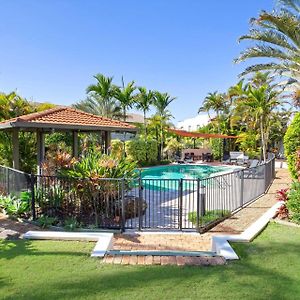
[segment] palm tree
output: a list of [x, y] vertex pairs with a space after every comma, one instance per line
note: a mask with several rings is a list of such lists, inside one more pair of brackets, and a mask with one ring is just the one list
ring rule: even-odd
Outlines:
[[123, 120], [126, 121], [126, 116], [127, 118], [126, 111], [127, 109], [132, 107], [135, 98], [134, 91], [136, 90], [135, 83], [134, 81], [129, 82], [125, 87], [124, 83], [123, 78], [122, 76], [122, 88], [116, 88], [115, 91], [114, 96], [119, 102], [122, 109], [123, 115]]
[[165, 116], [169, 114], [168, 110], [167, 109], [171, 102], [175, 100], [176, 98], [177, 97], [172, 97], [167, 93], [161, 93], [157, 91], [155, 92], [154, 93], [154, 100], [153, 104], [156, 109], [158, 115], [163, 116]]
[[108, 117], [114, 109], [111, 108], [114, 102], [114, 98], [116, 86], [112, 84], [113, 77], [106, 77], [102, 74], [98, 74], [94, 76], [97, 82], [96, 84], [89, 85], [86, 90], [89, 95], [92, 98], [85, 103], [79, 103], [79, 107], [84, 108], [86, 103], [87, 110], [98, 112], [97, 114], [101, 113], [101, 115]]
[[210, 118], [210, 112], [213, 111], [217, 114], [217, 119], [219, 119], [221, 113], [228, 109], [228, 100], [225, 94], [216, 92], [210, 93], [204, 98], [203, 105], [199, 108], [198, 113], [203, 112], [207, 112]]
[[157, 115], [161, 120], [160, 127], [160, 156], [160, 160], [163, 156], [164, 142], [164, 129], [165, 125], [167, 122], [172, 116], [168, 109], [167, 109], [171, 102], [172, 102], [176, 99], [175, 97], [171, 97], [168, 93], [161, 93], [157, 91], [154, 94], [154, 100], [153, 104], [156, 109]]
[[260, 131], [260, 135], [262, 148], [263, 160], [266, 161], [267, 155], [267, 151], [268, 139], [270, 131], [270, 122], [272, 113], [281, 103], [279, 96], [280, 93], [272, 88], [268, 85], [263, 85], [257, 88], [253, 87], [251, 84], [247, 84], [247, 89], [243, 97], [239, 98], [236, 106], [244, 108], [243, 112], [252, 118], [253, 118], [258, 127]]
[[122, 117], [121, 108], [113, 97], [112, 99], [103, 102], [103, 98], [97, 94], [92, 94], [85, 99], [81, 101], [80, 101], [73, 105], [76, 108], [84, 111], [90, 113], [97, 115], [102, 116], [113, 119], [119, 119]]
[[283, 0], [279, 1], [282, 6], [277, 10], [272, 11], [271, 13], [264, 11], [261, 12], [258, 18], [254, 18], [250, 20], [251, 28], [249, 34], [240, 37], [238, 41], [249, 40], [256, 42], [256, 44], [247, 48], [235, 61], [238, 63], [253, 58], [265, 58], [272, 60], [268, 62], [259, 64], [255, 64], [249, 67], [241, 74], [242, 76], [252, 72], [263, 71], [271, 71], [277, 74], [286, 76], [295, 81], [299, 82], [300, 70], [299, 56], [300, 50], [300, 20], [299, 16], [300, 10], [300, 4], [299, 0]]
[[147, 141], [147, 120], [146, 115], [149, 110], [151, 105], [153, 104], [154, 98], [154, 93], [150, 90], [148, 90], [144, 87], [138, 87], [139, 93], [136, 97], [135, 100], [135, 105], [138, 110], [142, 110], [143, 112], [144, 122], [145, 138]]

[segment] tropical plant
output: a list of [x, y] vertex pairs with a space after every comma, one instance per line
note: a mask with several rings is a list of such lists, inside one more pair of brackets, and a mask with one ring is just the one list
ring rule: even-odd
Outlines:
[[86, 90], [90, 98], [86, 99], [86, 103], [79, 103], [77, 107], [89, 112], [104, 116], [105, 117], [110, 117], [119, 110], [116, 108], [114, 96], [115, 96], [116, 87], [113, 83], [113, 77], [106, 77], [102, 74], [98, 74], [93, 77], [97, 80], [96, 84], [89, 85]]
[[198, 113], [205, 112], [207, 112], [210, 118], [211, 118], [210, 112], [212, 111], [216, 113], [217, 117], [217, 121], [218, 121], [221, 113], [227, 111], [229, 107], [229, 103], [226, 94], [219, 93], [216, 91], [208, 94], [205, 98], [201, 107], [199, 108]]
[[64, 222], [64, 228], [68, 231], [74, 231], [75, 229], [80, 227], [80, 223], [75, 219], [77, 218], [71, 217], [67, 218]]
[[135, 105], [137, 109], [142, 111], [143, 112], [144, 122], [144, 130], [145, 138], [147, 141], [147, 117], [146, 115], [150, 108], [150, 107], [153, 103], [155, 93], [150, 90], [148, 90], [144, 87], [138, 87], [139, 92], [136, 97], [135, 100]]
[[112, 140], [111, 143], [111, 154], [112, 156], [118, 158], [116, 159], [121, 159], [124, 154], [124, 143], [122, 141], [118, 140]]
[[0, 207], [10, 216], [19, 217], [23, 217], [27, 215], [30, 211], [30, 204], [29, 200], [30, 196], [29, 197], [28, 193], [24, 192], [19, 195], [19, 197], [17, 196], [12, 195], [2, 196], [0, 194]]
[[157, 142], [154, 140], [150, 140], [146, 141], [141, 139], [133, 139], [135, 140], [126, 141], [125, 144], [125, 148], [127, 159], [131, 161], [135, 161], [139, 163], [139, 164], [143, 164], [147, 163], [152, 164], [156, 162], [157, 160], [157, 153], [158, 151], [157, 146]]
[[132, 106], [134, 103], [135, 96], [134, 93], [136, 89], [134, 81], [129, 82], [125, 87], [124, 81], [122, 76], [122, 88], [115, 88], [114, 97], [119, 101], [123, 116], [123, 120], [126, 121], [127, 116], [126, 112], [128, 108], [132, 108]]
[[290, 217], [291, 220], [297, 223], [300, 223], [300, 182], [294, 182], [291, 186], [290, 191], [288, 197], [288, 201], [286, 202], [286, 206], [288, 209]]
[[165, 138], [165, 134], [164, 132], [167, 127], [167, 124], [169, 120], [170, 120], [172, 116], [169, 110], [168, 111], [168, 106], [176, 99], [175, 97], [171, 97], [168, 93], [161, 93], [156, 91], [154, 96], [154, 100], [153, 104], [156, 110], [156, 117], [154, 116], [155, 121], [158, 121], [159, 131], [160, 139], [159, 137], [160, 143], [159, 159], [160, 161], [163, 157], [163, 153]]
[[299, 82], [300, 68], [299, 60], [300, 42], [300, 21], [299, 17], [300, 9], [300, 4], [299, 0], [282, 0], [278, 2], [282, 5], [271, 12], [262, 11], [257, 18], [252, 18], [250, 22], [251, 28], [249, 33], [240, 37], [239, 41], [248, 40], [253, 41], [257, 44], [248, 48], [234, 61], [238, 63], [253, 58], [266, 58], [271, 60], [264, 63], [258, 63], [250, 66], [241, 74], [242, 76], [252, 72], [263, 71], [270, 71], [280, 75], [287, 76], [289, 79], [288, 83], [295, 83]]
[[297, 179], [298, 178], [297, 167], [296, 168], [297, 160], [297, 150], [300, 149], [300, 113], [297, 113], [288, 128], [284, 137], [284, 144], [285, 154], [287, 158], [287, 162], [288, 164], [289, 170], [293, 179]]
[[41, 217], [37, 219], [37, 221], [38, 225], [44, 229], [57, 224], [57, 222], [58, 222], [56, 217], [42, 216]]
[[255, 128], [257, 124], [259, 129], [262, 149], [263, 159], [265, 161], [267, 156], [267, 152], [268, 142], [270, 131], [270, 123], [271, 115], [274, 110], [279, 108], [281, 104], [280, 97], [280, 92], [273, 87], [267, 84], [262, 85], [256, 88], [253, 84], [248, 84], [246, 89], [241, 96], [237, 99], [236, 103], [237, 107], [242, 109], [246, 117], [250, 118], [254, 123]]
[[89, 113], [109, 118], [114, 119], [120, 119], [122, 116], [121, 108], [119, 104], [114, 98], [109, 98], [104, 101], [101, 95], [95, 93], [91, 93], [85, 100], [80, 101], [73, 105], [76, 108]]

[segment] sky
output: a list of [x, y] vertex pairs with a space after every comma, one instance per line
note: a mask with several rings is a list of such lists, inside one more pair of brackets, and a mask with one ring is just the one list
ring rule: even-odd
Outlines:
[[64, 105], [70, 105], [86, 97], [86, 87], [94, 82], [93, 75], [101, 73], [107, 76], [113, 76], [116, 84], [121, 85], [121, 76], [124, 76], [125, 83], [134, 80], [138, 86], [144, 86], [150, 89], [166, 92], [177, 98], [170, 106], [175, 122], [195, 116], [205, 96], [211, 91], [225, 91], [238, 80], [238, 75], [250, 63], [234, 64], [233, 61], [245, 47], [247, 43], [238, 44], [237, 38], [249, 31], [249, 21], [251, 17], [257, 17], [261, 10], [271, 10], [274, 6], [274, 0], [220, 0], [216, 1], [194, 0], [68, 0], [0, 0], [1, 21], [0, 26], [0, 91], [7, 93], [16, 90], [22, 97], [39, 102], [48, 102]]

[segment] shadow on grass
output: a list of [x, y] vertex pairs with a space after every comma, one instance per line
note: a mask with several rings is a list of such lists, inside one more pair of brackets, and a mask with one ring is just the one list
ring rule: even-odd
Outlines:
[[[34, 243], [42, 243], [49, 242], [54, 244], [57, 243], [71, 243], [67, 241], [39, 241], [17, 240], [0, 240], [0, 259], [12, 259], [19, 256], [29, 256], [31, 255], [36, 256], [51, 255], [56, 256], [63, 255], [78, 256], [87, 255], [87, 253], [83, 253], [82, 251], [75, 251], [71, 249], [69, 251], [61, 251], [54, 249], [51, 251], [42, 251], [34, 246]], [[96, 243], [90, 243], [94, 245]], [[81, 242], [84, 243], [86, 242]]]
[[[51, 278], [51, 272], [49, 272], [49, 281], [41, 283], [32, 283], [30, 287], [25, 286], [22, 290], [22, 298], [17, 292], [6, 299], [53, 299], [62, 297], [66, 299], [90, 298], [99, 300], [101, 297], [112, 298], [132, 297], [157, 299], [176, 298], [203, 298], [218, 297], [236, 299], [243, 297], [254, 299], [290, 299], [289, 295], [299, 295], [299, 282], [295, 274], [285, 275], [281, 272], [280, 264], [275, 255], [282, 257], [286, 254], [281, 243], [272, 243], [270, 247], [258, 246], [248, 249], [247, 245], [234, 245], [243, 259], [225, 266], [209, 267], [171, 267], [153, 266], [147, 267], [143, 266], [113, 266], [105, 265], [89, 272], [82, 272], [78, 265], [78, 274], [70, 278], [67, 271], [65, 277]], [[289, 244], [284, 246], [289, 254], [298, 255], [299, 251], [299, 245]], [[266, 253], [272, 254], [274, 258], [272, 267], [272, 259], [266, 263]], [[258, 259], [261, 254], [263, 259]]]

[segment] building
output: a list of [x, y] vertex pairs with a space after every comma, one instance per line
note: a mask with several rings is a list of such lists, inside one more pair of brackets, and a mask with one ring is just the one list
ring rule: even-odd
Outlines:
[[203, 113], [204, 114], [200, 114], [192, 118], [189, 118], [179, 122], [178, 123], [176, 127], [176, 128], [187, 131], [196, 131], [200, 128], [208, 124], [210, 120], [209, 116], [207, 114]]

